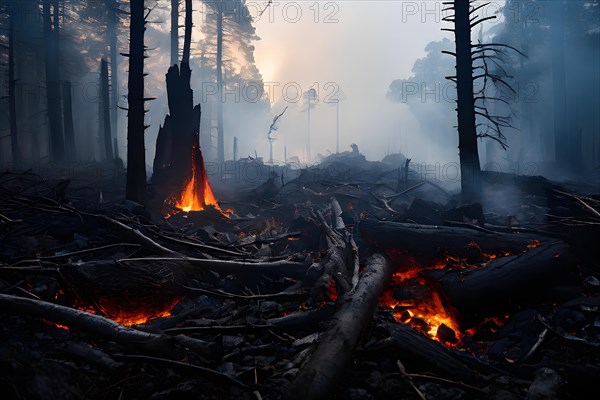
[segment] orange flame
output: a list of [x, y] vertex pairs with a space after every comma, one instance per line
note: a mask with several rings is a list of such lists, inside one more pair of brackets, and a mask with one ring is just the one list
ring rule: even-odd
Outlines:
[[[438, 337], [438, 330], [442, 324], [453, 330], [458, 343], [445, 343], [449, 345], [459, 345], [464, 335], [456, 318], [456, 311], [450, 306], [446, 306], [439, 294], [434, 287], [428, 286], [426, 280], [420, 274], [422, 270], [452, 268], [467, 269], [478, 268], [497, 258], [511, 255], [511, 251], [502, 251], [496, 254], [479, 253], [476, 261], [469, 261], [465, 258], [448, 255], [425, 265], [418, 264], [415, 258], [397, 249], [388, 249], [387, 253], [394, 262], [402, 266], [393, 276], [393, 283], [397, 285], [405, 281], [412, 280], [427, 288], [426, 295], [418, 299], [398, 300], [394, 298], [394, 288], [389, 289], [383, 293], [379, 303], [393, 310], [396, 321], [400, 323], [407, 323], [435, 340], [441, 341], [445, 338]], [[533, 240], [527, 245], [528, 250], [537, 247], [541, 243], [537, 240]], [[492, 319], [497, 326], [502, 326], [502, 319]], [[470, 329], [465, 332], [472, 336], [476, 331], [476, 329]], [[472, 241], [469, 245], [481, 251], [478, 245]]]
[[[393, 298], [393, 290], [390, 289], [383, 293], [380, 303], [393, 310], [396, 321], [402, 323], [408, 324], [421, 331], [433, 339], [441, 341], [438, 337], [438, 330], [442, 324], [453, 330], [458, 341], [464, 336], [452, 310], [444, 306], [440, 296], [437, 292], [433, 291], [429, 292], [426, 298], [405, 300], [397, 300]], [[393, 277], [394, 282], [398, 283], [410, 279], [416, 278], [421, 270], [417, 267], [412, 267], [401, 272], [395, 273]], [[423, 279], [419, 279], [419, 283], [425, 283]]]
[[[203, 161], [202, 154], [195, 143], [192, 148], [192, 177], [185, 183], [184, 188], [179, 198], [175, 200], [175, 206], [179, 209], [185, 212], [196, 211], [202, 211], [208, 206], [212, 206], [226, 217], [229, 217], [228, 214], [232, 214], [233, 210], [228, 209], [222, 210], [215, 196], [207, 176]], [[166, 215], [167, 219], [170, 215]], [[199, 155], [199, 161], [197, 158]]]
[[[184, 297], [180, 296], [168, 296], [156, 302], [151, 302], [146, 299], [140, 299], [122, 298], [118, 300], [108, 297], [101, 296], [95, 299], [94, 306], [86, 303], [81, 299], [77, 297], [72, 299], [72, 307], [79, 310], [93, 314], [100, 314], [109, 319], [119, 324], [127, 326], [147, 324], [152, 320], [158, 318], [171, 316], [171, 311], [175, 305]], [[63, 302], [64, 291], [60, 290], [54, 298], [60, 303]], [[69, 330], [68, 326], [55, 323], [51, 323], [56, 327], [62, 329]], [[136, 300], [141, 300], [138, 304]]]
[[176, 203], [177, 207], [186, 212], [193, 211], [203, 211], [206, 205], [210, 205], [221, 211], [220, 207], [209, 182], [203, 163], [202, 156], [201, 157], [200, 174], [197, 173], [197, 162], [196, 155], [198, 151], [195, 143], [192, 148], [192, 176], [186, 183], [183, 191], [179, 199]]
[[[171, 311], [182, 298], [182, 296], [165, 296], [159, 301], [150, 301], [146, 299], [139, 299], [125, 298], [118, 301], [109, 297], [96, 298], [96, 305], [101, 313], [106, 317], [122, 325], [127, 326], [145, 324], [154, 319], [162, 317], [167, 317], [171, 315]], [[84, 310], [89, 312], [92, 307], [88, 307]], [[136, 300], [140, 300], [139, 304]]]

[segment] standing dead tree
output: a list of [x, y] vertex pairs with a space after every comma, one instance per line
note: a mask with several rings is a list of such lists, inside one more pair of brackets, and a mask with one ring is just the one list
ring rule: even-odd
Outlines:
[[130, 7], [130, 54], [123, 54], [129, 58], [128, 95], [128, 119], [127, 136], [128, 140], [127, 155], [126, 199], [144, 204], [146, 200], [146, 180], [145, 147], [144, 141], [146, 126], [144, 120], [145, 113], [144, 80], [144, 61], [145, 55], [144, 36], [146, 21], [144, 0], [131, 0]]
[[65, 151], [63, 134], [61, 106], [61, 99], [59, 81], [60, 77], [59, 70], [59, 22], [58, 1], [44, 0], [43, 5], [43, 22], [45, 58], [45, 65], [47, 109], [50, 135], [50, 147], [49, 151], [50, 159], [54, 162], [59, 162], [64, 161]]
[[[273, 164], [273, 143], [276, 139], [272, 134], [273, 132], [278, 130], [277, 122], [284, 114], [287, 111], [288, 107], [287, 105], [282, 112], [274, 117], [269, 129], [268, 135], [269, 145], [270, 146], [269, 161], [270, 164]], [[235, 156], [234, 159], [235, 161]]]
[[179, 35], [179, 0], [171, 0], [171, 24], [170, 41], [171, 49], [170, 60], [170, 65], [173, 66], [178, 64]]
[[[181, 63], [172, 65], [169, 69], [166, 78], [169, 112], [165, 119], [164, 124], [160, 127], [157, 139], [152, 181], [156, 188], [161, 201], [172, 195], [176, 191], [180, 191], [184, 185], [192, 176], [193, 168], [199, 167], [198, 171], [204, 168], [200, 151], [199, 134], [200, 127], [201, 109], [199, 104], [194, 106], [193, 101], [193, 93], [190, 82], [192, 72], [189, 65], [193, 21], [192, 16], [192, 0], [185, 0], [185, 25], [184, 42]], [[172, 49], [172, 54], [178, 54], [178, 49]], [[179, 13], [176, 6], [171, 12]], [[191, 154], [195, 152], [195, 159]]]
[[[457, 85], [457, 111], [459, 142], [459, 150], [461, 173], [461, 184], [463, 195], [470, 199], [479, 193], [481, 186], [481, 170], [478, 150], [477, 139], [485, 137], [491, 138], [497, 141], [506, 149], [506, 139], [502, 132], [502, 128], [512, 128], [509, 117], [490, 114], [486, 105], [488, 101], [500, 101], [508, 105], [508, 102], [500, 97], [491, 97], [486, 95], [486, 89], [489, 81], [515, 92], [505, 78], [509, 77], [499, 62], [505, 54], [504, 49], [511, 49], [523, 54], [509, 45], [493, 43], [482, 43], [472, 44], [471, 39], [472, 28], [488, 20], [495, 19], [496, 15], [488, 16], [481, 16], [477, 13], [490, 3], [477, 4], [473, 1], [455, 0], [443, 3], [448, 6], [443, 11], [454, 12], [443, 19], [454, 24], [454, 28], [442, 28], [455, 33], [455, 52], [443, 51], [443, 53], [451, 55], [456, 58], [456, 75], [445, 77]], [[475, 80], [483, 79], [483, 87], [475, 93], [474, 86]], [[500, 72], [493, 72], [488, 63], [493, 63]], [[478, 118], [483, 119], [482, 123], [477, 123]], [[478, 132], [478, 128], [485, 129]], [[473, 74], [480, 69], [481, 72]]]
[[109, 82], [108, 69], [108, 62], [104, 59], [101, 60], [100, 83], [100, 94], [101, 102], [100, 107], [101, 113], [100, 118], [102, 129], [105, 160], [113, 160], [112, 137], [111, 129], [110, 110]]
[[10, 132], [11, 142], [12, 160], [13, 164], [18, 165], [21, 163], [21, 154], [19, 146], [18, 131], [16, 108], [16, 89], [15, 66], [15, 60], [14, 37], [15, 33], [14, 14], [10, 16], [9, 24], [8, 63], [8, 90], [9, 112]]

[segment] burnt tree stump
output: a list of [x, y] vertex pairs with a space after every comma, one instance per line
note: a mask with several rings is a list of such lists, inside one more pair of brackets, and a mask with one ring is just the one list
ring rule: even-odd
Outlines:
[[[200, 105], [193, 106], [193, 92], [190, 86], [191, 70], [188, 63], [182, 62], [179, 66], [175, 65], [169, 68], [166, 78], [168, 97], [168, 102], [170, 114], [166, 116], [164, 124], [160, 127], [156, 143], [156, 150], [153, 167], [152, 183], [160, 200], [164, 200], [175, 192], [181, 191], [184, 185], [192, 176], [192, 165], [193, 161], [192, 152], [192, 147], [200, 148], [199, 137], [201, 110]], [[198, 156], [196, 162], [201, 162], [202, 158]]]

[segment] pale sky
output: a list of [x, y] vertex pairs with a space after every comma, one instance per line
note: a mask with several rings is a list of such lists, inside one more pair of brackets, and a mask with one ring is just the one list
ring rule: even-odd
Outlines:
[[[308, 122], [306, 113], [299, 110], [299, 102], [293, 103], [303, 91], [313, 88], [317, 90], [320, 101], [311, 113], [311, 154], [335, 152], [336, 122], [336, 105], [323, 101], [340, 89], [346, 98], [340, 104], [340, 151], [348, 150], [351, 143], [357, 143], [361, 151], [370, 159], [381, 159], [386, 153], [401, 151], [416, 160], [424, 161], [457, 159], [458, 150], [454, 147], [436, 148], [436, 143], [426, 143], [419, 133], [419, 124], [406, 105], [386, 101], [385, 95], [391, 82], [396, 79], [409, 78], [414, 62], [425, 55], [425, 45], [452, 35], [439, 29], [452, 25], [443, 21], [442, 4], [437, 1], [412, 1], [390, 0], [379, 1], [357, 0], [329, 1], [276, 1], [258, 18], [259, 10], [264, 10], [267, 0], [247, 2], [260, 41], [255, 42], [255, 60], [273, 104], [272, 115], [280, 113], [287, 104], [291, 108], [281, 120], [274, 149], [275, 160], [282, 161], [285, 146], [289, 157], [295, 155], [306, 162]], [[150, 75], [147, 85], [149, 95], [164, 91], [164, 75], [169, 63], [169, 24], [150, 25], [150, 29], [160, 34], [147, 33], [147, 45], [155, 50], [146, 66]], [[272, 116], [267, 116], [255, 131], [239, 132], [226, 124], [226, 156], [231, 157], [231, 140], [234, 135], [240, 137], [240, 156], [257, 154], [267, 159], [269, 146], [266, 135]], [[149, 117], [154, 125], [161, 123], [167, 111], [165, 99], [160, 99], [151, 105]], [[193, 42], [197, 43], [201, 37], [199, 30], [203, 19], [203, 4], [198, 0], [195, 5]], [[479, 13], [486, 16], [495, 14], [502, 6], [502, 2], [493, 2]], [[200, 92], [197, 81], [192, 83], [198, 97]], [[161, 19], [168, 21], [168, 6]], [[494, 24], [485, 22], [484, 29], [489, 29]], [[154, 138], [150, 136], [149, 145], [152, 151]]]
[[[391, 0], [383, 1], [347, 0], [343, 1], [276, 1], [254, 24], [261, 39], [256, 44], [255, 59], [265, 82], [270, 82], [276, 100], [280, 99], [285, 85], [299, 84], [303, 91], [315, 87], [323, 97], [332, 92], [332, 86], [324, 86], [331, 81], [344, 91], [346, 99], [340, 106], [341, 150], [347, 150], [352, 141], [357, 143], [363, 153], [372, 158], [380, 158], [388, 151], [395, 152], [400, 148], [423, 158], [432, 157], [410, 133], [418, 130], [414, 118], [407, 109], [398, 104], [391, 105], [383, 100], [389, 86], [394, 79], [410, 77], [414, 62], [425, 55], [424, 49], [428, 43], [453, 35], [440, 29], [451, 24], [441, 20], [445, 14], [440, 1], [409, 1]], [[313, 153], [335, 150], [335, 108], [330, 106], [314, 110]], [[293, 149], [301, 148], [305, 136], [300, 132], [300, 138], [287, 136], [284, 141]], [[495, 2], [482, 11], [488, 15], [496, 12], [504, 2]], [[266, 2], [248, 2], [253, 16], [258, 3], [262, 8]], [[287, 128], [303, 131], [297, 126], [302, 120], [297, 120]], [[286, 136], [284, 120], [281, 131], [282, 137]]]

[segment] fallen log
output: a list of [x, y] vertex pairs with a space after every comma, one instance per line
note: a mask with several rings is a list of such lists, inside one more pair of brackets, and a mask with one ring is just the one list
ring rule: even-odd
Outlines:
[[463, 327], [467, 327], [487, 316], [492, 316], [511, 311], [534, 301], [538, 304], [546, 299], [549, 290], [570, 280], [575, 272], [575, 261], [569, 246], [563, 242], [555, 242], [541, 245], [517, 256], [510, 256], [496, 259], [483, 268], [467, 270], [434, 270], [424, 271], [423, 274], [429, 281], [438, 284], [448, 301], [461, 314]]
[[203, 259], [187, 257], [156, 257], [134, 258], [123, 259], [116, 261], [121, 264], [133, 265], [137, 263], [144, 265], [150, 263], [167, 263], [178, 266], [182, 268], [197, 268], [201, 270], [210, 270], [220, 273], [238, 273], [243, 272], [266, 273], [275, 273], [297, 277], [303, 277], [309, 266], [305, 263], [286, 260], [270, 261], [261, 262], [257, 260], [255, 261], [242, 261], [211, 259]]
[[427, 371], [449, 378], [456, 379], [462, 382], [475, 384], [481, 381], [483, 376], [500, 372], [469, 354], [447, 348], [440, 343], [432, 340], [408, 325], [393, 323], [386, 323], [384, 328], [388, 331], [388, 336], [362, 351], [360, 355], [367, 359], [372, 359], [378, 357], [387, 357], [392, 354], [402, 360], [410, 370]]
[[452, 227], [432, 225], [426, 225], [367, 220], [360, 222], [359, 227], [362, 238], [371, 246], [380, 249], [395, 249], [404, 251], [417, 258], [422, 262], [430, 262], [441, 254], [449, 254], [460, 257], [468, 257], [470, 252], [468, 246], [471, 242], [475, 242], [484, 253], [491, 254], [505, 253], [518, 254], [526, 250], [532, 241], [545, 239], [535, 235], [520, 233], [511, 233], [490, 232], [462, 227]]
[[319, 211], [314, 212], [315, 217], [319, 222], [327, 244], [327, 253], [320, 262], [322, 269], [321, 275], [317, 280], [313, 287], [311, 298], [317, 303], [322, 301], [329, 297], [329, 293], [330, 283], [332, 279], [335, 281], [337, 294], [341, 296], [352, 289], [356, 285], [358, 269], [358, 255], [355, 251], [355, 244], [350, 233], [344, 225], [341, 219], [341, 208], [334, 196], [331, 203], [332, 207], [332, 223], [333, 227], [329, 225], [322, 213]]
[[145, 332], [121, 325], [107, 318], [72, 308], [44, 301], [3, 294], [0, 294], [0, 312], [40, 318], [58, 324], [87, 332], [95, 337], [116, 342], [156, 356], [178, 359], [182, 357], [185, 348], [190, 348], [205, 356], [213, 355], [215, 350], [215, 344], [184, 336], [171, 337], [163, 334]]
[[286, 389], [285, 398], [299, 400], [305, 399], [310, 400], [329, 399], [335, 389], [352, 357], [353, 351], [363, 331], [371, 319], [381, 293], [389, 282], [393, 272], [392, 264], [380, 254], [375, 254], [367, 261], [367, 265], [356, 287], [338, 300], [339, 307], [326, 331], [321, 338], [315, 351], [295, 378]]

